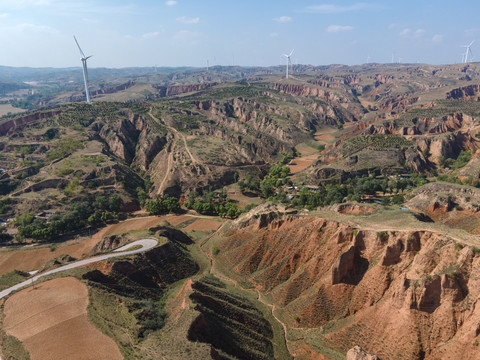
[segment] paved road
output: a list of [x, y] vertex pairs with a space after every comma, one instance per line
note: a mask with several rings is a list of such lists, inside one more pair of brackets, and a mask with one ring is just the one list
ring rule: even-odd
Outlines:
[[[42, 273], [2, 291], [0, 293], [0, 300], [12, 292], [33, 283], [42, 277], [56, 273], [68, 270], [106, 259], [144, 252], [151, 249], [157, 245], [158, 241], [153, 238], [146, 238], [128, 244], [113, 251], [113, 253], [90, 258], [71, 263], [49, 271]], [[135, 250], [128, 251], [128, 249], [140, 244], [142, 247]]]

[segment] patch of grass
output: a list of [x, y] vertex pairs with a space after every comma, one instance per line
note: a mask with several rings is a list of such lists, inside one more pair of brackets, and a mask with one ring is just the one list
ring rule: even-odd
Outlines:
[[12, 336], [5, 335], [2, 342], [2, 346], [3, 354], [6, 359], [25, 360], [30, 360], [30, 356], [28, 352], [24, 347], [22, 343], [16, 338]]
[[388, 239], [389, 237], [387, 232], [385, 231], [381, 231], [383, 232], [377, 232], [376, 234], [378, 239], [382, 241], [383, 242], [388, 241]]
[[187, 233], [194, 241], [196, 241], [200, 240], [213, 233], [215, 231], [213, 230], [193, 230]]
[[59, 176], [67, 176], [74, 172], [74, 170], [70, 168], [61, 168], [57, 170], [56, 173]]
[[27, 279], [31, 275], [27, 273], [22, 271], [17, 270], [13, 270], [0, 276], [0, 290], [3, 290], [8, 288]]
[[212, 250], [212, 254], [215, 256], [219, 254], [220, 251], [218, 247], [217, 246], [213, 246]]
[[53, 160], [61, 158], [69, 154], [70, 154], [84, 146], [81, 141], [75, 140], [68, 140], [64, 139], [66, 140], [59, 140], [55, 145], [49, 152], [48, 154], [48, 158], [49, 160]]
[[97, 287], [89, 287], [89, 304], [87, 309], [89, 319], [98, 329], [111, 338], [117, 343], [122, 354], [126, 358], [134, 358], [134, 351], [136, 343], [138, 329], [137, 322], [135, 317], [118, 297], [104, 290]]

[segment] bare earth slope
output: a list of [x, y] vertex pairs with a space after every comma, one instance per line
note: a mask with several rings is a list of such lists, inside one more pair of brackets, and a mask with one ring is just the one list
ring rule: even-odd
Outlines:
[[475, 251], [441, 235], [426, 231], [379, 231], [356, 229], [340, 223], [312, 217], [281, 217], [259, 215], [256, 221], [239, 225], [220, 246], [218, 258], [223, 268], [233, 269], [232, 276], [250, 281], [278, 306], [281, 319], [290, 326], [289, 335], [292, 339], [291, 349], [310, 347], [321, 354], [324, 347], [332, 348], [344, 354], [356, 344], [383, 358], [392, 359], [477, 359], [477, 349], [475, 345], [479, 333], [477, 324], [480, 317], [480, 310], [476, 305], [480, 291], [480, 284], [477, 274], [480, 269], [480, 258]]

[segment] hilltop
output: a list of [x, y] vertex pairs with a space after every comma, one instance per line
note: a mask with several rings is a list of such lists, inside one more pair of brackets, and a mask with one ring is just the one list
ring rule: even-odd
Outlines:
[[[480, 65], [472, 63], [440, 66], [417, 64], [367, 64], [360, 66], [294, 66], [289, 80], [282, 78], [283, 68], [212, 67], [208, 69], [134, 69], [93, 71], [92, 104], [82, 103], [81, 83], [72, 70], [0, 69], [5, 105], [23, 111], [0, 117], [0, 195], [1, 241], [5, 248], [0, 257], [5, 284], [30, 276], [23, 272], [43, 269], [109, 250], [145, 235], [160, 239], [160, 246], [144, 254], [103, 262], [69, 275], [84, 283], [75, 285], [89, 293], [88, 320], [113, 340], [124, 358], [179, 358], [247, 359], [252, 358], [345, 359], [347, 353], [363, 353], [356, 346], [385, 359], [475, 358], [478, 336], [475, 307], [478, 289], [475, 273], [479, 257], [480, 187]], [[7, 333], [2, 335], [5, 353], [23, 348]], [[22, 84], [24, 75], [37, 77], [38, 84]], [[56, 86], [70, 78], [69, 86]], [[114, 315], [118, 306], [122, 316]]]

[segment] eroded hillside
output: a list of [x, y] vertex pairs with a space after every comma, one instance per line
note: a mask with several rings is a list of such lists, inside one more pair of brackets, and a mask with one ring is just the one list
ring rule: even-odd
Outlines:
[[[68, 93], [51, 100], [50, 108], [0, 118], [0, 239], [7, 247], [1, 257], [0, 285], [6, 287], [31, 275], [19, 270], [44, 270], [110, 250], [134, 239], [153, 235], [160, 243], [147, 253], [99, 263], [71, 274], [89, 287], [89, 320], [114, 341], [124, 358], [301, 359], [343, 359], [374, 354], [383, 359], [476, 359], [480, 316], [477, 310], [480, 234], [480, 144], [479, 65], [473, 64], [444, 66], [367, 64], [359, 67], [336, 66], [324, 67], [296, 66], [288, 80], [276, 75], [279, 69], [216, 69], [209, 73], [186, 70], [164, 76], [162, 81], [140, 78], [93, 91], [94, 104], [69, 103], [81, 99], [79, 94]], [[21, 342], [1, 333], [3, 353], [23, 353]], [[113, 231], [89, 236], [109, 223]]]
[[240, 281], [248, 281], [279, 308], [277, 314], [288, 327], [289, 350], [293, 354], [304, 354], [308, 348], [328, 356], [327, 349], [332, 348], [343, 353], [357, 344], [385, 359], [439, 359], [452, 358], [475, 359], [477, 351], [475, 344], [478, 335], [476, 303], [478, 298], [477, 269], [479, 265], [478, 249], [466, 246], [445, 235], [425, 230], [372, 230], [357, 228], [335, 221], [314, 217], [300, 217], [267, 212], [258, 214], [258, 219], [242, 220], [226, 232], [226, 240], [218, 242], [219, 254], [216, 259], [221, 269]]

